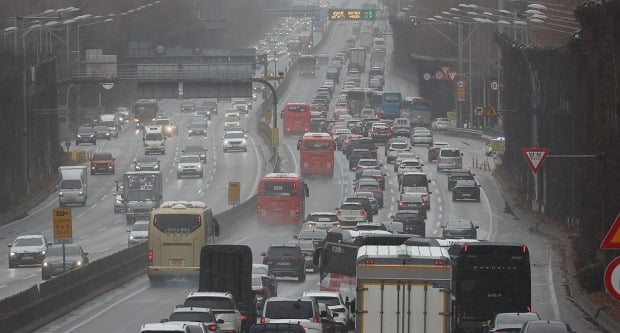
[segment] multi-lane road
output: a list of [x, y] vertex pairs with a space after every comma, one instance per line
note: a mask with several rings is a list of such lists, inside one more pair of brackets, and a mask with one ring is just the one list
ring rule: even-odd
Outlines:
[[[532, 266], [532, 308], [544, 318], [565, 320], [579, 332], [598, 332], [567, 299], [561, 284], [558, 254], [554, 250], [550, 241], [530, 231], [530, 226], [503, 212], [504, 201], [499, 187], [489, 171], [475, 170], [476, 176], [482, 186], [482, 199], [480, 203], [451, 201], [446, 176], [437, 173], [433, 163], [426, 162], [426, 148], [416, 146], [414, 150], [424, 161], [424, 170], [431, 180], [432, 203], [427, 222], [427, 235], [440, 235], [439, 225], [448, 218], [464, 218], [474, 220], [479, 227], [478, 235], [480, 239], [526, 243], [530, 249]], [[188, 138], [185, 129], [190, 116], [179, 114], [179, 101], [165, 100], [160, 103], [165, 114], [179, 123], [179, 135], [167, 141], [167, 154], [161, 157], [165, 180], [164, 196], [166, 200], [177, 199], [194, 199], [207, 202], [217, 212], [227, 209], [226, 190], [228, 181], [242, 181], [242, 200], [255, 192], [256, 181], [268, 166], [264, 159], [269, 153], [261, 141], [253, 132], [248, 153], [222, 153], [221, 146], [222, 127], [221, 116], [212, 118], [208, 138]], [[196, 286], [181, 281], [161, 287], [151, 287], [145, 275], [95, 299], [42, 328], [38, 332], [136, 332], [142, 323], [157, 322], [168, 315], [176, 304], [180, 304], [188, 292], [195, 290]], [[126, 246], [126, 226], [123, 214], [112, 215], [112, 191], [115, 179], [128, 169], [134, 157], [142, 154], [140, 137], [134, 129], [128, 129], [116, 140], [103, 142], [89, 149], [111, 151], [117, 158], [117, 176], [93, 176], [89, 178], [91, 190], [87, 207], [74, 209], [74, 235], [76, 242], [81, 243], [94, 259]], [[247, 244], [253, 249], [255, 263], [261, 262], [260, 254], [270, 243], [288, 241], [299, 231], [295, 226], [269, 226], [257, 225], [255, 216], [250, 215], [245, 219], [231, 222], [217, 242], [221, 244]], [[336, 171], [332, 179], [308, 179], [310, 190], [308, 211], [331, 211], [351, 190], [353, 174], [346, 168], [347, 162], [343, 155], [337, 151]], [[34, 209], [27, 218], [0, 228], [0, 234], [7, 242], [18, 235], [32, 233], [51, 236], [51, 208], [56, 206], [57, 198], [51, 195], [48, 200]], [[196, 142], [200, 142], [209, 148], [207, 171], [203, 179], [175, 179], [175, 162], [184, 146]], [[40, 267], [8, 269], [7, 248], [3, 247], [0, 257], [0, 297], [4, 297], [40, 281]], [[288, 90], [280, 97], [279, 111], [285, 102], [310, 102], [325, 72], [324, 65], [315, 77], [299, 77], [297, 73], [289, 72], [291, 82]], [[400, 91], [405, 96], [417, 96], [417, 83], [410, 79], [416, 75], [394, 67], [388, 59], [386, 79], [386, 91]], [[474, 140], [451, 137], [436, 133], [435, 140], [447, 142], [463, 151], [465, 165], [471, 167], [472, 158], [484, 159], [484, 143]], [[333, 56], [340, 50], [351, 33], [351, 24], [337, 23], [320, 52]], [[304, 291], [318, 288], [318, 276], [312, 273], [303, 284], [291, 279], [281, 279], [278, 295], [296, 297]], [[387, 168], [388, 178], [385, 195], [385, 208], [381, 209], [377, 220], [388, 220], [389, 213], [396, 209], [398, 194], [396, 178], [391, 168]], [[283, 137], [281, 151], [291, 151], [284, 163], [298, 170], [297, 137]], [[388, 55], [394, 45], [389, 40]], [[378, 156], [384, 158], [381, 147]]]

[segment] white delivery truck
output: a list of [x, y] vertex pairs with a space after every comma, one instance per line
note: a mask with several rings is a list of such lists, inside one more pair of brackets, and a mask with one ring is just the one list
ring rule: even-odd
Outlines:
[[406, 332], [427, 333], [451, 333], [451, 296], [450, 292], [452, 273], [450, 257], [447, 249], [440, 247], [398, 245], [394, 246], [378, 245], [365, 245], [358, 248], [356, 279], [357, 284], [356, 311], [356, 333], [402, 333]]
[[59, 204], [60, 208], [69, 204], [79, 204], [85, 207], [88, 195], [88, 167], [84, 165], [77, 166], [59, 166], [59, 174], [60, 178], [58, 188]]
[[143, 134], [143, 138], [145, 154], [154, 153], [165, 154], [165, 142], [166, 138], [164, 134], [163, 126], [159, 125], [145, 125]]

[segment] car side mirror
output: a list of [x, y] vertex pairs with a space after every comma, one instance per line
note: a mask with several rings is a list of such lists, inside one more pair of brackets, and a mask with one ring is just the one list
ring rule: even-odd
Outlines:
[[320, 317], [326, 317], [327, 316], [327, 312], [323, 310], [323, 311], [320, 312]]
[[85, 253], [82, 255], [87, 256], [90, 254], [88, 252], [83, 252]]
[[182, 304], [178, 304], [174, 307], [176, 308], [180, 308], [184, 306]]
[[301, 140], [298, 140], [297, 143], [297, 150], [300, 150], [301, 144]]
[[51, 246], [54, 244], [50, 242], [46, 244], [48, 245], [46, 246]]
[[293, 235], [293, 239], [299, 239], [298, 235]]
[[430, 184], [431, 182], [430, 178], [429, 180], [426, 181]]
[[442, 225], [442, 226], [439, 227], [442, 229], [444, 229], [446, 227]]
[[131, 228], [127, 228], [126, 231], [127, 232], [131, 232]]
[[8, 247], [11, 248], [12, 246], [12, 244], [8, 244]]
[[335, 210], [339, 210], [339, 208], [337, 207], [335, 208], [333, 209]]
[[479, 225], [478, 227], [476, 224], [475, 229], [479, 229]]
[[432, 194], [434, 192], [429, 191], [428, 194]]
[[161, 318], [160, 323], [165, 323], [169, 321], [168, 319], [162, 319]]
[[390, 219], [394, 219], [396, 217], [394, 215], [390, 215], [389, 217]]
[[261, 252], [260, 256], [261, 255], [262, 256], [266, 256], [266, 253], [265, 252]]

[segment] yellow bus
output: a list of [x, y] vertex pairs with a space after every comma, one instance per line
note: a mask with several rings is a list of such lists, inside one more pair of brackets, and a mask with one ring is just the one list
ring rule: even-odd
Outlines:
[[196, 201], [170, 201], [164, 203], [158, 208], [153, 210], [150, 214], [148, 236], [147, 267], [147, 274], [151, 282], [155, 283], [163, 279], [169, 279], [179, 277], [198, 277], [200, 268], [200, 255], [202, 246], [215, 243], [215, 237], [219, 235], [219, 226], [217, 221], [213, 216], [212, 210], [204, 202]]

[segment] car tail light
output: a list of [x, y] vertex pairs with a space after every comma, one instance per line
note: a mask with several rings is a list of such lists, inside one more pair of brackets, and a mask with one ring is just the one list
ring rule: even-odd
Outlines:
[[264, 288], [259, 288], [261, 289], [258, 289], [254, 292], [259, 295], [264, 295], [265, 291]]
[[207, 328], [209, 331], [216, 332], [218, 328], [218, 325], [214, 324], [210, 324], [212, 325], [208, 325]]
[[365, 264], [370, 265], [374, 264], [374, 259], [366, 259], [364, 262]]
[[241, 314], [241, 319], [243, 320], [247, 320], [248, 318], [249, 317], [245, 314]]
[[294, 256], [290, 258], [294, 261], [299, 261], [300, 257], [298, 256]]
[[313, 317], [312, 322], [315, 323], [319, 323], [319, 318], [317, 317]]
[[360, 216], [365, 216], [366, 214], [367, 213], [363, 210], [360, 210]]
[[337, 216], [341, 216], [342, 215], [342, 211], [340, 210], [338, 210], [336, 214]]
[[149, 264], [152, 264], [153, 258], [153, 252], [152, 250], [148, 250], [147, 255], [147, 260]]
[[403, 202], [399, 202], [399, 207], [404, 207], [405, 205], [405, 203]]
[[265, 317], [261, 317], [260, 319], [260, 323], [263, 324], [267, 323], [266, 322], [266, 318]]

